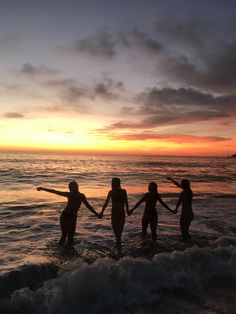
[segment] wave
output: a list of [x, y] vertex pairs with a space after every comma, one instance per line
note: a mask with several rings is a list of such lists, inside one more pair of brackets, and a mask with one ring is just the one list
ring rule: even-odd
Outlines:
[[0, 298], [10, 296], [13, 291], [21, 289], [21, 288], [28, 287], [33, 290], [40, 287], [44, 281], [57, 276], [58, 270], [58, 266], [51, 264], [47, 263], [47, 264], [27, 264], [0, 276]]
[[[85, 314], [112, 313], [110, 312], [123, 313], [128, 309], [127, 313], [133, 313], [131, 308], [159, 303], [169, 293], [177, 293], [197, 298], [207, 287], [213, 289], [223, 287], [230, 280], [232, 289], [236, 287], [236, 247], [199, 248], [193, 247], [181, 252], [177, 251], [170, 253], [160, 253], [151, 260], [140, 258], [125, 257], [117, 262], [107, 258], [98, 260], [90, 265], [79, 260], [70, 265], [70, 270], [61, 273], [60, 277], [46, 282], [42, 287], [34, 291], [29, 288], [25, 288], [14, 292], [10, 299], [3, 298], [0, 307], [1, 313], [11, 313], [34, 314], [43, 313], [60, 314], [65, 313], [72, 314], [76, 313]], [[169, 313], [173, 311], [173, 304], [169, 304]], [[28, 275], [32, 276], [31, 270]]]
[[22, 214], [23, 216], [24, 211], [27, 210], [35, 210], [40, 208], [44, 208], [46, 206], [43, 204], [31, 204], [29, 205], [16, 205], [10, 206], [6, 209], [16, 211], [22, 211], [21, 215]]

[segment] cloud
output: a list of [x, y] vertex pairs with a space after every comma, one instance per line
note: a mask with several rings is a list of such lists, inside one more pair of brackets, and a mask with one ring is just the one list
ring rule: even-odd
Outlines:
[[196, 18], [191, 16], [191, 18], [188, 17], [179, 19], [174, 17], [171, 22], [161, 19], [154, 23], [154, 27], [157, 32], [164, 42], [173, 43], [178, 46], [180, 45], [186, 49], [205, 49], [207, 44], [210, 31], [209, 22], [204, 17], [200, 17]]
[[180, 114], [191, 111], [204, 111], [209, 112], [209, 111], [221, 113], [224, 117], [226, 113], [230, 114], [232, 113], [236, 113], [235, 105], [236, 101], [236, 94], [228, 95], [216, 96], [210, 93], [206, 93], [196, 89], [190, 88], [183, 88], [183, 87], [175, 89], [173, 88], [165, 88], [161, 89], [153, 87], [137, 95], [135, 98], [136, 101], [141, 104], [139, 111], [143, 114], [152, 114], [165, 112], [166, 113], [170, 112], [173, 113]]
[[3, 117], [9, 119], [20, 118], [24, 118], [24, 115], [22, 113], [16, 112], [7, 112], [3, 114]]
[[126, 49], [143, 54], [143, 58], [152, 55], [151, 61], [156, 69], [157, 77], [162, 76], [161, 80], [210, 91], [232, 93], [236, 87], [236, 35], [230, 30], [235, 28], [235, 22], [231, 22], [224, 21], [224, 27], [229, 30], [227, 36], [223, 35], [221, 28], [217, 24], [217, 20], [205, 16], [197, 18], [189, 17], [173, 17], [171, 23], [165, 18], [160, 19], [154, 23], [153, 29], [144, 31], [138, 28], [121, 32], [110, 32], [107, 30], [102, 30], [95, 34], [79, 40], [75, 41], [72, 48], [74, 51], [108, 59], [113, 59], [122, 49]]
[[74, 132], [68, 129], [62, 128], [54, 128], [49, 126], [47, 130], [48, 132], [59, 133], [65, 135], [70, 135], [74, 134]]
[[33, 65], [30, 63], [24, 63], [20, 69], [19, 68], [18, 73], [28, 76], [32, 77], [36, 76], [53, 75], [60, 73], [60, 72], [52, 68], [47, 66], [48, 65], [43, 65], [37, 66]]
[[73, 47], [74, 51], [78, 52], [79, 53], [84, 53], [93, 56], [111, 59], [115, 57], [116, 53], [116, 42], [113, 37], [111, 33], [110, 33], [106, 30], [101, 30], [96, 34], [86, 37], [88, 38], [80, 39], [75, 41]]
[[72, 79], [60, 79], [56, 80], [50, 80], [46, 82], [45, 81], [45, 86], [55, 89], [59, 94], [59, 98], [60, 98], [62, 102], [70, 104], [77, 104], [77, 102], [81, 100], [81, 98], [91, 97], [91, 95], [89, 89], [82, 85], [77, 82], [76, 80]]
[[72, 85], [65, 88], [64, 93], [62, 96], [62, 98], [65, 102], [70, 103], [75, 103], [83, 97], [87, 97], [88, 95], [88, 93], [86, 89], [82, 87], [78, 86], [74, 86]]
[[152, 140], [162, 141], [167, 141], [177, 143], [195, 143], [200, 142], [198, 143], [207, 142], [216, 142], [227, 141], [231, 139], [231, 138], [222, 137], [210, 136], [203, 136], [187, 135], [165, 134], [161, 134], [146, 132], [142, 133], [128, 133], [116, 134], [112, 134], [109, 136], [111, 139], [118, 140], [139, 141]]
[[121, 81], [117, 81], [104, 74], [102, 79], [101, 79], [90, 86], [85, 86], [73, 79], [50, 80], [45, 82], [45, 86], [56, 89], [58, 91], [60, 99], [64, 102], [70, 104], [75, 104], [83, 98], [93, 100], [98, 97], [108, 101], [115, 100], [119, 98], [121, 93], [125, 90], [124, 83]]
[[140, 48], [149, 53], [157, 55], [162, 49], [162, 44], [158, 40], [153, 38], [148, 34], [145, 32], [138, 29], [135, 29], [131, 32], [124, 32], [120, 34], [119, 39], [120, 44], [121, 44], [126, 48], [131, 49], [136, 48]]
[[106, 74], [102, 81], [96, 83], [93, 90], [94, 97], [100, 97], [106, 100], [115, 100], [119, 98], [120, 96], [120, 92], [123, 92], [124, 90], [124, 83], [121, 81], [116, 81], [109, 77], [107, 77]]
[[[227, 118], [230, 116], [225, 113], [221, 112], [195, 110], [195, 111], [188, 112], [180, 114], [173, 112], [174, 113], [169, 112], [165, 112], [153, 115], [143, 118], [138, 122], [131, 122], [121, 121], [112, 123], [98, 130], [98, 131], [103, 132], [111, 132], [115, 130], [146, 129], [151, 129], [163, 126], [172, 126], [184, 124], [188, 124], [200, 122], [204, 121], [215, 120], [223, 118]], [[138, 120], [138, 117], [136, 115], [135, 120]], [[134, 121], [134, 115], [132, 119]]]
[[[191, 88], [181, 88], [177, 89], [171, 88], [166, 88], [160, 89], [156, 87], [152, 87], [141, 93], [137, 94], [134, 98], [137, 104], [136, 108], [133, 107], [123, 108], [121, 113], [125, 118], [124, 120], [114, 122], [100, 129], [100, 132], [111, 132], [115, 130], [151, 129], [163, 126], [172, 126], [184, 124], [198, 123], [205, 121], [219, 121], [219, 119], [226, 119], [230, 120], [234, 117], [236, 117], [236, 95], [226, 95], [218, 96], [208, 93], [204, 93], [199, 90]], [[130, 121], [130, 117], [132, 117], [131, 123]]]
[[223, 118], [227, 118], [230, 116], [226, 113], [222, 112], [216, 112], [208, 110], [193, 110], [189, 112], [180, 113], [174, 112], [162, 113], [154, 115], [153, 115], [142, 120], [142, 123], [143, 127], [148, 128], [153, 128], [161, 126], [179, 125], [188, 124], [206, 121], [213, 120], [215, 120]]
[[[90, 55], [108, 60], [112, 59], [121, 52], [121, 57], [129, 55], [133, 52], [143, 56], [143, 61], [142, 66], [147, 63], [147, 70], [150, 71], [150, 61], [153, 65], [152, 72], [156, 69], [157, 80], [168, 82], [169, 85], [177, 84], [184, 86], [189, 86], [202, 89], [206, 91], [233, 93], [236, 87], [236, 36], [234, 30], [236, 26], [235, 19], [230, 18], [226, 19], [226, 12], [220, 12], [218, 6], [217, 10], [218, 17], [208, 10], [203, 10], [203, 7], [199, 8], [201, 15], [195, 14], [195, 9], [190, 5], [191, 9], [188, 15], [186, 12], [186, 8], [181, 11], [177, 8], [179, 14], [175, 15], [172, 11], [160, 12], [158, 15], [158, 20], [154, 22], [150, 21], [151, 28], [141, 29], [141, 27], [119, 31], [110, 31], [107, 29], [102, 29], [96, 33], [75, 41], [70, 45], [69, 50]], [[133, 58], [132, 62], [135, 63], [137, 59]], [[146, 56], [152, 56], [150, 60]], [[138, 70], [140, 64], [136, 64]]]
[[[225, 46], [225, 51], [218, 53], [213, 53], [209, 56], [206, 56], [195, 62], [185, 55], [173, 57], [169, 57], [166, 55], [163, 59], [160, 65], [159, 69], [163, 75], [164, 75], [169, 79], [176, 82], [205, 90], [217, 92], [223, 92], [230, 93], [235, 91], [236, 85], [236, 41], [235, 44]], [[197, 65], [201, 62], [201, 68]]]
[[158, 75], [162, 74], [167, 80], [181, 84], [186, 84], [193, 87], [216, 92], [233, 92], [236, 87], [236, 39], [235, 32], [232, 31], [236, 26], [235, 20], [226, 19], [220, 23], [217, 19], [211, 19], [205, 16], [201, 18], [186, 18], [178, 19], [174, 17], [171, 23], [167, 23], [166, 20], [160, 20], [155, 23], [155, 28], [159, 35], [162, 43], [163, 51], [161, 58], [158, 63]]
[[129, 116], [137, 114], [137, 112], [136, 108], [129, 106], [123, 106], [121, 109], [121, 113], [122, 117], [123, 115], [125, 116]]
[[159, 53], [162, 49], [162, 44], [157, 39], [152, 37], [147, 33], [136, 28], [131, 31], [121, 32], [112, 33], [107, 30], [101, 30], [95, 34], [89, 36], [85, 38], [76, 40], [69, 49], [77, 53], [81, 53], [96, 57], [109, 59], [113, 59], [118, 53], [122, 49], [133, 49], [134, 51], [141, 50], [149, 54], [155, 54]]

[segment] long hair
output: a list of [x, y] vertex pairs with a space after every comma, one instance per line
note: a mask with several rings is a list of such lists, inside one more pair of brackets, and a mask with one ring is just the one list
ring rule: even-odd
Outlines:
[[111, 183], [112, 189], [113, 190], [117, 190], [121, 188], [121, 182], [119, 178], [115, 177], [116, 178], [113, 178]]
[[150, 182], [148, 187], [148, 191], [151, 193], [155, 194], [159, 193], [157, 191], [157, 184], [154, 182]]
[[71, 181], [68, 186], [69, 186], [70, 193], [71, 192], [77, 192], [78, 190], [78, 185], [76, 181]]
[[186, 179], [183, 179], [181, 182], [181, 187], [184, 191], [189, 192], [191, 192], [193, 195], [190, 185], [190, 181]]

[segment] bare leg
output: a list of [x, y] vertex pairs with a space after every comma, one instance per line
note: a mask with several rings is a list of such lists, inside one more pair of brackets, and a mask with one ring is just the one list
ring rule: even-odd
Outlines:
[[68, 245], [72, 246], [74, 242], [74, 236], [76, 228], [76, 221], [77, 217], [75, 216], [76, 217], [71, 217], [68, 221]]
[[119, 252], [120, 252], [122, 248], [121, 241], [121, 234], [115, 234], [116, 242], [116, 247]]
[[189, 229], [191, 222], [193, 218], [191, 217], [185, 216], [181, 216], [180, 221], [180, 227], [182, 236], [184, 241], [186, 241], [190, 237], [189, 233]]
[[63, 212], [60, 216], [60, 222], [61, 230], [62, 234], [60, 239], [59, 244], [62, 244], [60, 245], [64, 244], [68, 231], [67, 226], [67, 219], [65, 218]]
[[144, 238], [146, 237], [148, 224], [149, 224], [149, 215], [148, 215], [145, 213], [144, 212], [142, 219], [142, 234]]
[[150, 224], [152, 236], [152, 240], [155, 241], [157, 240], [157, 225], [158, 219], [157, 212], [153, 212], [155, 213], [152, 213], [150, 221]]
[[112, 214], [111, 218], [112, 226], [115, 236], [117, 250], [120, 251], [121, 251], [122, 246], [121, 242], [121, 238], [125, 222], [125, 214], [123, 213], [118, 215]]

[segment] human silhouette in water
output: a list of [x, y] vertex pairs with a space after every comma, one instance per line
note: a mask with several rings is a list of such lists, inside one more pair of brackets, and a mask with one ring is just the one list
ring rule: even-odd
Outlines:
[[126, 190], [121, 188], [121, 183], [119, 178], [113, 178], [111, 182], [111, 186], [112, 188], [108, 193], [107, 198], [102, 209], [101, 214], [102, 215], [103, 215], [104, 211], [108, 205], [110, 200], [112, 201], [111, 222], [113, 230], [115, 235], [117, 249], [120, 253], [121, 249], [121, 238], [125, 221], [125, 206], [128, 214], [129, 210], [127, 194]]
[[55, 194], [60, 196], [67, 197], [68, 201], [66, 207], [62, 212], [60, 216], [60, 223], [62, 234], [60, 239], [59, 244], [64, 244], [67, 236], [68, 238], [68, 245], [73, 245], [75, 231], [76, 229], [77, 214], [82, 202], [89, 210], [100, 218], [102, 216], [98, 214], [88, 202], [85, 195], [79, 192], [79, 188], [76, 181], [71, 181], [69, 184], [69, 192], [64, 192], [52, 189], [45, 188], [41, 187], [37, 187], [37, 191], [44, 191]]
[[194, 215], [192, 207], [192, 203], [193, 193], [190, 186], [190, 181], [185, 179], [184, 179], [179, 183], [170, 177], [166, 178], [183, 190], [180, 194], [178, 201], [176, 205], [176, 208], [174, 212], [177, 213], [179, 207], [182, 203], [182, 209], [180, 219], [180, 227], [183, 240], [185, 241], [190, 238], [189, 229], [191, 223], [194, 218]]
[[130, 210], [129, 215], [131, 215], [134, 210], [141, 204], [145, 201], [145, 207], [142, 219], [142, 234], [144, 238], [146, 237], [148, 225], [150, 224], [152, 239], [155, 242], [157, 239], [157, 230], [158, 214], [156, 208], [157, 201], [164, 207], [173, 213], [174, 211], [171, 210], [161, 198], [157, 190], [157, 184], [154, 182], [150, 182], [148, 188], [148, 192], [138, 201], [134, 207]]

